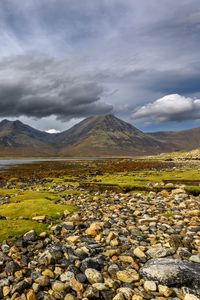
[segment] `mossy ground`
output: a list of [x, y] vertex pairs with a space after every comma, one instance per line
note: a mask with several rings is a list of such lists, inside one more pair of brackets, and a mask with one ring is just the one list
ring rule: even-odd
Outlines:
[[167, 181], [176, 181], [181, 184], [188, 180], [188, 181], [193, 180], [200, 181], [200, 170], [196, 169], [172, 169], [170, 170], [151, 170], [141, 171], [126, 173], [127, 172], [122, 173], [122, 172], [114, 174], [107, 174], [99, 176], [96, 176], [95, 181], [100, 184], [114, 184], [118, 185], [124, 189], [133, 190], [146, 190], [147, 184], [152, 183], [161, 183]]
[[37, 222], [35, 222], [31, 220], [14, 220], [10, 219], [12, 220], [0, 220], [0, 242], [1, 242], [8, 239], [13, 239], [17, 237], [18, 236], [22, 235], [26, 232], [33, 229], [39, 234], [40, 232], [48, 230], [47, 229], [47, 224], [41, 224]]
[[[31, 229], [35, 229], [38, 233], [47, 229], [48, 225], [39, 223], [32, 220], [32, 217], [38, 215], [45, 215], [53, 218], [55, 223], [59, 221], [61, 216], [65, 210], [73, 211], [77, 208], [71, 206], [57, 203], [61, 197], [71, 195], [78, 196], [89, 191], [80, 189], [80, 184], [85, 182], [100, 185], [117, 185], [125, 191], [133, 192], [137, 191], [146, 192], [148, 184], [153, 183], [161, 183], [167, 181], [176, 181], [181, 184], [186, 180], [191, 181], [191, 183], [200, 181], [200, 171], [198, 167], [178, 166], [170, 162], [157, 161], [151, 159], [141, 160], [119, 159], [115, 160], [64, 162], [53, 162], [47, 165], [46, 162], [39, 164], [16, 166], [1, 174], [0, 179], [2, 183], [2, 188], [0, 188], [0, 199], [6, 196], [9, 198], [9, 203], [0, 205], [0, 216], [7, 217], [7, 220], [0, 220], [0, 241], [18, 236]], [[199, 184], [188, 184], [186, 188], [189, 193], [196, 195], [200, 195], [200, 188]], [[99, 197], [100, 201], [104, 198]]]
[[[22, 189], [18, 189], [0, 189], [0, 196], [10, 196], [9, 203], [0, 205], [0, 216], [7, 217], [9, 220], [0, 220], [0, 241], [9, 238], [21, 235], [22, 234], [29, 230], [34, 229], [39, 233], [40, 232], [47, 229], [47, 224], [41, 224], [32, 220], [32, 217], [39, 215], [45, 215], [53, 218], [54, 222], [62, 215], [65, 210], [71, 212], [75, 210], [75, 207], [67, 205], [56, 204], [54, 201], [60, 198], [65, 192], [57, 193], [42, 191], [30, 190], [32, 191], [25, 191]], [[69, 193], [74, 192], [69, 190], [65, 194]], [[40, 189], [45, 188], [41, 186]], [[38, 185], [36, 188], [38, 189]]]

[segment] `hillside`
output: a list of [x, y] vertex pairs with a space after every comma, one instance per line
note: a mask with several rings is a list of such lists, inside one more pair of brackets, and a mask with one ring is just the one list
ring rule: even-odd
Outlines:
[[169, 145], [170, 145], [170, 150], [172, 151], [187, 150], [191, 150], [200, 147], [200, 128], [195, 128], [193, 129], [192, 129], [181, 131], [158, 132], [150, 133], [149, 132], [149, 136], [157, 139]]
[[51, 155], [54, 153], [54, 149], [48, 142], [50, 135], [44, 132], [35, 129], [27, 125], [26, 125], [19, 121], [13, 121], [3, 120], [0, 124], [0, 154], [6, 156], [18, 155], [23, 156], [30, 156]]
[[105, 115], [107, 116], [94, 117], [90, 117], [84, 120], [70, 129], [55, 136], [56, 143], [62, 149], [58, 152], [64, 155], [73, 155], [77, 156], [110, 155], [143, 155], [149, 153], [158, 153], [164, 150], [163, 144], [139, 130], [133, 126], [119, 119], [112, 115]]
[[193, 129], [177, 132], [166, 132], [144, 133], [132, 125], [112, 115], [87, 117], [86, 119], [67, 130], [57, 134], [50, 134], [33, 128], [18, 121], [13, 121], [3, 120], [0, 124], [0, 155], [4, 157], [9, 156], [22, 156], [26, 157], [33, 156], [92, 156], [131, 156], [148, 155], [174, 151], [194, 149], [200, 147], [200, 128]]

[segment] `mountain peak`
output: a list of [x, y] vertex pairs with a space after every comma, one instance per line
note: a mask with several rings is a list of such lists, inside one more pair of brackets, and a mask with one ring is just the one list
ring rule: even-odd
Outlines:
[[0, 123], [0, 125], [4, 126], [5, 125], [11, 123], [9, 122], [12, 122], [7, 119], [3, 119]]
[[161, 132], [148, 134], [141, 131], [132, 125], [120, 119], [112, 114], [97, 116], [91, 116], [65, 131], [59, 133], [51, 134], [37, 130], [25, 124], [18, 120], [12, 121], [5, 119], [0, 122], [0, 154], [5, 155], [27, 155], [27, 156], [43, 154], [48, 155], [59, 154], [57, 155], [91, 156], [140, 155], [160, 153], [161, 152], [195, 148], [199, 147], [200, 139], [199, 128], [186, 131], [176, 132]]
[[118, 131], [123, 132], [128, 131], [126, 132], [131, 132], [135, 131], [135, 133], [141, 133], [141, 131], [132, 125], [116, 117], [115, 115], [111, 114], [106, 114], [108, 115], [96, 116], [90, 117], [83, 121], [82, 122], [83, 125], [91, 126], [92, 129], [100, 129], [106, 131]]
[[21, 121], [17, 120], [11, 121], [7, 119], [3, 119], [0, 123], [1, 126], [2, 124], [2, 126], [10, 124], [11, 125], [23, 125], [23, 123]]

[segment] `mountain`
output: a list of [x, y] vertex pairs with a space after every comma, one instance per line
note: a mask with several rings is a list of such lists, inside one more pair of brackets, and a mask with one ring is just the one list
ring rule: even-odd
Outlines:
[[144, 133], [133, 126], [123, 121], [112, 115], [102, 116], [90, 117], [77, 124], [70, 129], [56, 135], [55, 140], [56, 144], [62, 149], [58, 152], [63, 155], [87, 156], [100, 155], [138, 155], [158, 153], [164, 150], [163, 144], [152, 137]]
[[50, 134], [37, 130], [27, 125], [26, 125], [19, 121], [13, 121], [3, 120], [0, 124], [0, 155], [11, 156], [9, 155], [31, 156], [50, 155], [54, 153], [54, 148], [48, 142], [50, 138]]
[[200, 128], [193, 129], [177, 132], [165, 132], [145, 133], [128, 123], [127, 123], [112, 115], [90, 117], [77, 124], [68, 130], [55, 134], [50, 134], [33, 128], [18, 121], [13, 121], [3, 120], [0, 124], [0, 155], [4, 157], [9, 156], [19, 156], [23, 157], [34, 156], [111, 156], [134, 156], [154, 154], [164, 152], [168, 152], [180, 150], [189, 150], [200, 147]]
[[159, 132], [149, 133], [149, 136], [158, 139], [158, 140], [167, 144], [170, 146], [170, 150], [173, 151], [186, 150], [190, 150], [195, 149], [200, 147], [200, 128], [194, 128], [192, 129], [180, 131], [175, 131]]

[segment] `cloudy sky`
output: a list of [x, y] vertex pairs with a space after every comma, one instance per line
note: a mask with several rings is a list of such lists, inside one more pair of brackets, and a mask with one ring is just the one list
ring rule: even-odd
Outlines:
[[18, 119], [42, 130], [54, 129], [63, 130], [67, 128], [88, 116], [113, 113], [143, 130], [147, 131], [180, 129], [200, 126], [200, 9], [199, 0], [125, 0], [10, 0], [0, 0], [0, 118]]

